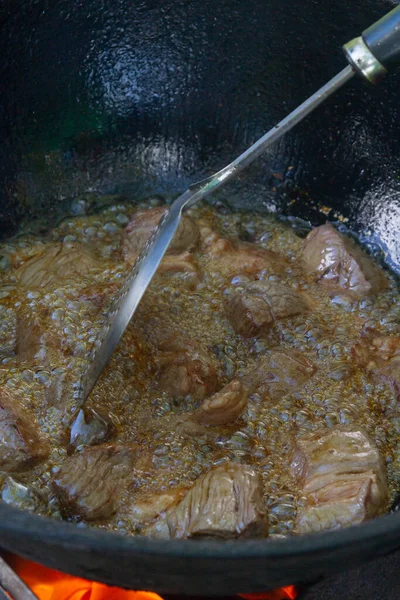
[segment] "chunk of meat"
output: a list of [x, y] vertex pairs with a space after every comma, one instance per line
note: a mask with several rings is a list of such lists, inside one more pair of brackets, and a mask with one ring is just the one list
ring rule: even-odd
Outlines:
[[24, 469], [44, 459], [47, 455], [47, 445], [44, 440], [40, 438], [39, 428], [32, 414], [28, 413], [17, 397], [13, 397], [5, 389], [0, 389], [0, 471], [12, 472]]
[[59, 499], [64, 514], [68, 516], [78, 516], [88, 520], [93, 520], [108, 517], [114, 513], [118, 507], [120, 493], [123, 487], [124, 480], [132, 470], [135, 458], [135, 452], [129, 448], [114, 446], [86, 448], [82, 451], [71, 456], [66, 462], [53, 480], [53, 488]]
[[267, 536], [268, 530], [268, 523], [262, 495], [261, 481], [258, 472], [250, 466], [233, 463], [228, 463], [215, 468], [199, 479], [189, 491], [181, 502], [167, 511], [166, 517], [170, 538], [175, 539], [210, 537], [225, 539], [244, 537], [256, 537]]
[[385, 469], [377, 448], [362, 429], [349, 426], [340, 426], [332, 430], [308, 434], [299, 439], [292, 460], [292, 472], [301, 488], [306, 500], [304, 506], [297, 515], [297, 533], [306, 533], [336, 529], [345, 525], [356, 524], [384, 512], [388, 498]]
[[51, 289], [64, 284], [69, 281], [73, 282], [75, 277], [81, 277], [96, 269], [104, 270], [105, 266], [94, 254], [78, 244], [72, 246], [55, 243], [44, 247], [42, 253], [34, 256], [22, 264], [15, 272], [20, 285], [30, 290], [43, 289]]
[[202, 400], [214, 392], [218, 386], [218, 379], [217, 372], [210, 355], [205, 352], [197, 342], [183, 338], [172, 337], [162, 341], [159, 345], [160, 352], [156, 357], [156, 362], [159, 368], [159, 385], [160, 389], [167, 392], [176, 398], [183, 398], [190, 394], [195, 400]]
[[12, 309], [1, 307], [0, 310], [0, 356], [12, 356], [16, 354], [17, 338], [17, 318], [15, 313]]
[[373, 339], [372, 342], [373, 347], [379, 355], [380, 358], [384, 360], [389, 360], [397, 356], [400, 356], [400, 337], [390, 336], [378, 336]]
[[194, 290], [199, 284], [201, 280], [201, 274], [200, 269], [193, 257], [189, 252], [183, 252], [182, 254], [176, 255], [168, 255], [164, 257], [157, 271], [157, 275], [174, 275], [175, 278], [179, 278], [179, 287], [183, 287], [190, 290]]
[[163, 515], [171, 506], [178, 503], [186, 493], [182, 488], [176, 488], [162, 494], [154, 494], [147, 497], [140, 502], [136, 502], [129, 510], [129, 519], [134, 523], [147, 523]]
[[213, 267], [217, 270], [229, 277], [240, 274], [254, 275], [263, 272], [270, 274], [281, 274], [289, 264], [280, 256], [274, 252], [243, 243], [235, 246], [232, 251], [225, 252], [217, 258], [213, 259]]
[[375, 337], [371, 336], [365, 336], [352, 348], [352, 354], [359, 365], [364, 367], [370, 372], [389, 381], [393, 387], [396, 394], [400, 395], [400, 338], [393, 336], [379, 336]]
[[247, 404], [247, 401], [251, 391], [245, 387], [240, 379], [234, 379], [221, 390], [205, 400], [201, 406], [192, 417], [201, 424], [210, 425], [223, 425], [235, 421], [241, 415]]
[[268, 356], [262, 359], [256, 367], [240, 378], [235, 378], [221, 390], [205, 400], [198, 410], [189, 419], [205, 425], [223, 425], [235, 421], [242, 413], [246, 407], [249, 396], [257, 390], [270, 400], [277, 400], [293, 389], [297, 389], [307, 381], [316, 371], [316, 367], [297, 350], [286, 351], [274, 350]]
[[[134, 262], [143, 249], [146, 243], [154, 231], [167, 210], [167, 207], [158, 207], [148, 210], [140, 210], [135, 213], [123, 232], [121, 242], [124, 259], [129, 262]], [[187, 250], [192, 250], [196, 248], [199, 242], [200, 238], [199, 230], [195, 222], [191, 217], [184, 215], [177, 230], [168, 250], [168, 254], [179, 254]]]
[[233, 252], [235, 248], [235, 243], [228, 239], [221, 236], [218, 232], [211, 228], [208, 224], [201, 222], [200, 225], [200, 235], [202, 244], [202, 248], [209, 256], [214, 257], [218, 257], [224, 254], [229, 252]]
[[281, 274], [288, 266], [288, 262], [280, 255], [272, 251], [264, 249], [250, 243], [237, 243], [222, 237], [216, 232], [208, 227], [202, 227], [200, 231], [202, 236], [203, 248], [210, 258], [212, 267], [217, 271], [227, 277], [242, 274], [254, 275], [263, 271], [269, 274]]
[[64, 351], [62, 339], [57, 339], [54, 331], [49, 331], [46, 324], [46, 320], [44, 315], [38, 313], [35, 315], [25, 315], [21, 313], [17, 319], [17, 357], [19, 361], [35, 362], [45, 366], [50, 366], [56, 357]]
[[244, 376], [243, 380], [246, 388], [255, 389], [268, 400], [278, 400], [284, 395], [301, 387], [313, 376], [317, 369], [315, 365], [301, 352], [295, 349], [288, 350], [280, 349], [273, 349], [263, 358], [255, 369]]
[[310, 232], [305, 241], [302, 253], [302, 261], [308, 271], [316, 274], [320, 282], [327, 286], [329, 290], [334, 291], [341, 290], [357, 298], [376, 293], [385, 288], [387, 284], [385, 277], [376, 264], [350, 239], [343, 236], [328, 224], [319, 227]]
[[274, 281], [257, 281], [249, 283], [242, 289], [235, 289], [224, 295], [224, 305], [227, 316], [232, 326], [236, 332], [247, 338], [266, 334], [274, 324], [277, 319], [282, 319], [301, 314], [311, 309], [312, 305], [311, 299], [304, 293], [298, 292], [292, 288]]

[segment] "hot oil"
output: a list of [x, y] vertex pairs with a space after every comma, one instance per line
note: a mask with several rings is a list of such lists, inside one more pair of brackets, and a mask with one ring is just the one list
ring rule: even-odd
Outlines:
[[[140, 534], [142, 529], [130, 519], [130, 507], [148, 495], [191, 484], [215, 465], [231, 460], [257, 465], [262, 475], [266, 503], [269, 509], [270, 535], [287, 535], [293, 531], [297, 507], [302, 500], [289, 471], [290, 454], [294, 439], [307, 431], [331, 428], [338, 424], [363, 425], [375, 441], [387, 466], [391, 496], [396, 496], [400, 486], [400, 441], [397, 421], [390, 416], [397, 411], [396, 397], [388, 384], [373, 379], [353, 364], [351, 350], [366, 323], [386, 335], [398, 335], [400, 326], [399, 294], [394, 276], [388, 274], [389, 288], [377, 297], [354, 302], [341, 298], [329, 298], [322, 287], [302, 272], [298, 259], [303, 243], [291, 225], [273, 217], [245, 214], [221, 214], [211, 208], [195, 208], [191, 213], [231, 239], [244, 239], [286, 257], [289, 264], [279, 280], [304, 290], [313, 298], [315, 306], [311, 313], [282, 321], [263, 339], [246, 340], [234, 332], [225, 316], [223, 305], [223, 291], [230, 283], [226, 273], [215, 268], [207, 255], [196, 252], [194, 256], [202, 273], [202, 281], [195, 290], [186, 289], [175, 275], [156, 276], [127, 331], [86, 405], [108, 415], [114, 424], [114, 433], [109, 443], [134, 446], [139, 449], [139, 458], [131, 477], [121, 483], [122, 501], [115, 517], [94, 525], [126, 534]], [[88, 353], [106, 318], [111, 299], [100, 307], [82, 298], [82, 290], [98, 292], [108, 285], [120, 285], [128, 269], [121, 256], [121, 232], [135, 209], [130, 205], [120, 204], [108, 208], [100, 214], [66, 219], [44, 239], [25, 236], [3, 245], [0, 299], [2, 311], [12, 310], [24, 318], [40, 316], [47, 330], [68, 349], [62, 354], [50, 351], [47, 356], [21, 363], [13, 356], [4, 357], [0, 375], [0, 383], [23, 399], [27, 407], [34, 411], [42, 432], [52, 448], [47, 463], [15, 477], [21, 482], [39, 491], [43, 500], [39, 512], [60, 518], [58, 503], [51, 490], [51, 480], [67, 459], [68, 427], [79, 406], [79, 379], [87, 364]], [[190, 397], [178, 401], [157, 388], [156, 347], [158, 338], [178, 335], [195, 340], [211, 354], [222, 386], [233, 378], [254, 367], [270, 348], [278, 345], [284, 349], [298, 349], [319, 368], [305, 386], [273, 402], [259, 393], [252, 394], [242, 417], [232, 425], [208, 428], [197, 435], [183, 435], [180, 423], [200, 405]], [[17, 276], [18, 265], [43, 249], [45, 244], [62, 243], [72, 250], [78, 242], [94, 252], [102, 265], [85, 275], [61, 279], [50, 289], [30, 290], [22, 287]], [[60, 404], [51, 399], [49, 390], [52, 380], [62, 375], [67, 395]], [[260, 277], [274, 277], [263, 272]]]

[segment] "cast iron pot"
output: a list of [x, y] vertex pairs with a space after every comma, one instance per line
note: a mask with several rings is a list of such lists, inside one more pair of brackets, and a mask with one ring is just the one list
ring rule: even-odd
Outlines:
[[[117, 195], [136, 200], [155, 193], [171, 199], [189, 183], [224, 165], [345, 65], [340, 48], [396, 4], [385, 0], [357, 2], [318, 0], [137, 0], [84, 0], [25, 0], [15, 4], [5, 0], [0, 8], [1, 75], [0, 80], [0, 120], [1, 236], [6, 237], [20, 230], [42, 233], [61, 217], [78, 209], [94, 210]], [[359, 564], [400, 547], [400, 517], [393, 515], [341, 531], [280, 541], [195, 542], [157, 541], [116, 535], [41, 518], [0, 504], [0, 546], [59, 570], [112, 584], [174, 594], [217, 595], [261, 591], [286, 584], [310, 581]], [[273, 211], [318, 223], [339, 218], [373, 248], [378, 245], [394, 269], [400, 266], [399, 224], [400, 220], [400, 77], [394, 75], [375, 89], [355, 80], [316, 112], [213, 201], [220, 210]]]

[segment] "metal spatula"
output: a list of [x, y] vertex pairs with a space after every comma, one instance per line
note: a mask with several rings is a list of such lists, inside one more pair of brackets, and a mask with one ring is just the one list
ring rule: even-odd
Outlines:
[[173, 202], [136, 262], [110, 312], [109, 319], [104, 331], [95, 344], [90, 357], [90, 364], [83, 378], [82, 385], [83, 401], [87, 398], [129, 323], [140, 301], [152, 279], [178, 227], [183, 211], [216, 190], [234, 177], [263, 153], [265, 149], [291, 129], [357, 73], [362, 75], [372, 83], [376, 83], [387, 73], [387, 69], [400, 62], [400, 6], [397, 7], [368, 29], [359, 37], [346, 44], [343, 48], [350, 65], [348, 66], [227, 166], [207, 179], [194, 184]]

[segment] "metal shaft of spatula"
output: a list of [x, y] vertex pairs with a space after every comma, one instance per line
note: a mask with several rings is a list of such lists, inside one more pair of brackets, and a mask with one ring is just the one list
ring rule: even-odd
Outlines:
[[187, 208], [216, 190], [230, 180], [249, 165], [269, 147], [304, 118], [353, 77], [356, 72], [375, 84], [387, 73], [387, 69], [400, 62], [400, 6], [397, 7], [355, 39], [344, 46], [344, 52], [350, 64], [331, 80], [227, 166], [210, 177], [193, 185], [173, 202], [136, 262], [110, 312], [108, 322], [104, 329], [103, 333], [95, 343], [88, 367], [82, 381], [83, 401], [88, 396], [124, 332], [155, 273], [178, 227], [183, 209]]

